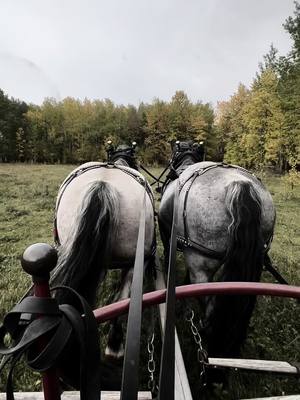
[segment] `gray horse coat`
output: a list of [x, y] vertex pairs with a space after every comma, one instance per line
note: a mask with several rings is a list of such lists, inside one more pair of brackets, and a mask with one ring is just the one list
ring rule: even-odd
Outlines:
[[[192, 164], [188, 158], [178, 170], [179, 178], [169, 184], [163, 194], [159, 211], [159, 226], [166, 253], [167, 255], [172, 219], [174, 194], [177, 186], [179, 187], [178, 214], [178, 234], [189, 274], [191, 283], [209, 282], [213, 280], [215, 275], [222, 281], [259, 281], [261, 274], [265, 255], [269, 249], [272, 240], [275, 221], [275, 208], [270, 194], [260, 181], [246, 170], [236, 166], [229, 166], [211, 162], [203, 162]], [[210, 355], [223, 356], [234, 356], [238, 354], [241, 345], [245, 338], [247, 326], [255, 303], [254, 297], [226, 296], [218, 296], [206, 302], [205, 319]]]
[[[143, 200], [144, 186], [140, 183], [145, 181], [144, 177], [137, 171], [125, 166], [106, 168], [104, 163], [97, 162], [90, 162], [82, 165], [73, 171], [66, 179], [77, 171], [92, 166], [101, 166], [103, 167], [88, 170], [74, 178], [66, 187], [62, 186], [58, 195], [59, 202], [56, 215], [57, 222], [57, 230], [61, 245], [69, 247], [73, 240], [74, 236], [74, 232], [77, 228], [79, 219], [82, 217], [83, 209], [88, 205], [85, 197], [90, 186], [96, 182], [105, 182], [115, 197], [114, 201], [115, 209], [112, 210], [117, 218], [117, 228], [114, 243], [111, 244], [111, 263], [110, 267], [122, 268], [123, 266], [127, 267], [133, 263], [135, 255], [136, 246], [141, 208], [144, 207]], [[146, 196], [146, 225], [145, 240], [145, 257], [150, 256], [154, 239], [154, 213], [151, 196]], [[138, 179], [136, 179], [127, 173], [128, 171]]]

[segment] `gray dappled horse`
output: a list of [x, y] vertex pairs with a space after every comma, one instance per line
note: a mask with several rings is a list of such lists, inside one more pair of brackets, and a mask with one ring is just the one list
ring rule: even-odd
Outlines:
[[[191, 283], [211, 282], [216, 276], [219, 281], [260, 281], [264, 259], [271, 244], [275, 221], [275, 210], [270, 193], [256, 177], [244, 169], [237, 166], [211, 162], [199, 162], [202, 158], [201, 148], [193, 146], [186, 142], [182, 143], [176, 142], [177, 149], [174, 153], [169, 178], [163, 192], [159, 213], [159, 223], [161, 236], [167, 252], [172, 221], [174, 193], [177, 185], [179, 190], [178, 209], [178, 225], [177, 240], [178, 246], [183, 252]], [[246, 336], [246, 332], [255, 302], [254, 296], [217, 296], [207, 300], [204, 315], [204, 330], [209, 356], [237, 356]]]
[[[153, 194], [145, 179], [136, 169], [133, 149], [126, 146], [119, 146], [116, 151], [108, 150], [110, 163], [91, 162], [83, 164], [70, 173], [60, 187], [57, 199], [55, 224], [56, 228], [56, 239], [59, 244], [59, 259], [57, 268], [52, 279], [52, 284], [62, 284], [73, 288], [87, 299], [91, 306], [95, 306], [97, 288], [104, 278], [108, 268], [122, 269], [122, 278], [120, 288], [114, 299], [116, 301], [129, 297], [138, 233], [140, 213], [143, 206], [144, 191], [147, 190], [146, 205], [145, 258], [151, 258], [154, 246], [154, 217]], [[119, 357], [123, 355], [122, 341], [123, 335], [121, 323], [115, 320], [111, 328], [106, 353], [112, 356]], [[56, 295], [60, 303], [72, 302], [67, 293], [60, 290]]]

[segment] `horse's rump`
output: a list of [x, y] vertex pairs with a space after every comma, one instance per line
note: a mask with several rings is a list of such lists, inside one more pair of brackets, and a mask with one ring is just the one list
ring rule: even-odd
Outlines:
[[[119, 198], [119, 209], [114, 211], [119, 213], [118, 220], [118, 226], [115, 241], [111, 246], [112, 253], [111, 260], [116, 267], [122, 266], [122, 263], [130, 263], [134, 260], [141, 207], [143, 207], [143, 195], [145, 188], [143, 183], [144, 179], [138, 172], [126, 167], [108, 167], [104, 164], [98, 163], [87, 163], [74, 170], [66, 179], [62, 185], [58, 197], [56, 215], [56, 224], [58, 237], [61, 243], [65, 243], [72, 234], [81, 214], [84, 199], [91, 185], [96, 182], [107, 182], [111, 187], [115, 189]], [[154, 213], [151, 196], [146, 196], [146, 228], [145, 255], [147, 256], [151, 254], [153, 242], [154, 222]], [[84, 171], [73, 178], [74, 172], [82, 170]], [[130, 175], [126, 172], [130, 170]]]
[[[275, 212], [271, 196], [258, 179], [251, 174], [237, 168], [217, 166], [216, 168], [209, 169], [201, 175], [198, 175], [190, 187], [190, 180], [184, 184], [180, 193], [179, 210], [179, 226], [178, 231], [179, 235], [185, 235], [185, 223], [188, 228], [188, 232], [190, 239], [201, 243], [219, 253], [226, 252], [228, 245], [228, 228], [232, 221], [232, 216], [229, 210], [229, 203], [228, 190], [232, 189], [233, 183], [248, 183], [260, 200], [261, 206], [261, 217], [262, 237], [265, 242], [269, 241], [274, 226]], [[201, 166], [211, 164], [206, 162], [196, 164], [189, 168], [181, 175], [180, 179], [184, 182], [191, 172], [196, 171]], [[186, 221], [184, 224], [184, 217]]]

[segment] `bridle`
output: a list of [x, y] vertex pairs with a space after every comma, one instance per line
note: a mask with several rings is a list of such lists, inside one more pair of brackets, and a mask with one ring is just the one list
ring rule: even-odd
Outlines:
[[109, 140], [108, 145], [106, 150], [107, 152], [107, 162], [113, 164], [118, 161], [124, 160], [124, 166], [126, 162], [128, 167], [138, 170], [138, 166], [136, 161], [135, 154], [136, 142], [133, 142], [131, 146], [121, 145], [120, 145], [115, 148], [114, 147], [110, 141]]
[[162, 194], [168, 185], [168, 184], [179, 177], [181, 173], [185, 170], [188, 165], [184, 162], [189, 159], [189, 165], [199, 162], [204, 161], [205, 155], [203, 144], [202, 141], [199, 145], [198, 143], [176, 141], [173, 147], [173, 153], [170, 161], [163, 173], [168, 170], [169, 171], [163, 184], [162, 189]]

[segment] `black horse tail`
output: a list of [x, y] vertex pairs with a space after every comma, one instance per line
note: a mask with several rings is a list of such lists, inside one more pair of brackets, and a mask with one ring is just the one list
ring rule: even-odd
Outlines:
[[[227, 252], [225, 260], [219, 280], [224, 282], [237, 281], [244, 281], [255, 282], [260, 280], [263, 265], [264, 245], [262, 236], [261, 221], [261, 201], [256, 192], [254, 187], [251, 182], [245, 181], [236, 181], [228, 184], [225, 202], [229, 214], [231, 218], [231, 222], [228, 228], [229, 238], [227, 246]], [[229, 296], [216, 296], [212, 301], [212, 310], [207, 320], [208, 326], [208, 350], [210, 356], [227, 357], [234, 357], [239, 355], [241, 347], [246, 339], [247, 330], [256, 300], [255, 296], [249, 296], [231, 295]]]
[[[54, 278], [52, 284], [65, 285], [71, 287], [84, 297], [86, 298], [90, 305], [94, 305], [98, 286], [104, 277], [110, 260], [112, 246], [117, 230], [119, 222], [119, 196], [117, 190], [108, 183], [100, 181], [95, 181], [88, 189], [83, 199], [82, 204], [75, 221], [73, 229], [66, 242], [59, 247], [59, 259], [57, 268], [54, 272]], [[56, 297], [60, 303], [72, 303], [70, 296], [66, 290], [57, 290]]]

